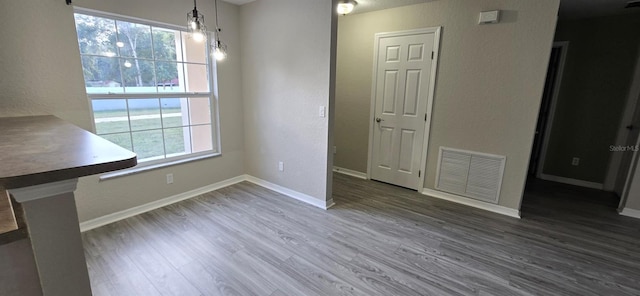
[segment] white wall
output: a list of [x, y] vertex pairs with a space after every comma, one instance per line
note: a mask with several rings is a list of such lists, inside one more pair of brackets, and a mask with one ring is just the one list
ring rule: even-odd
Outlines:
[[[89, 104], [85, 93], [72, 8], [60, 0], [45, 0], [41, 1], [7, 1], [0, 11], [0, 55], [0, 116], [14, 116], [51, 113], [85, 129], [91, 129]], [[219, 2], [221, 26], [225, 29], [223, 37], [229, 46], [229, 58], [218, 65], [219, 98], [222, 156], [106, 181], [99, 182], [96, 176], [81, 178], [76, 193], [76, 199], [80, 221], [85, 221], [214, 183], [243, 174], [244, 170], [244, 135], [243, 126], [239, 40], [239, 8], [235, 5]], [[74, 0], [76, 6], [177, 25], [185, 26], [187, 12], [193, 8], [193, 2], [189, 0], [140, 0], [136, 1], [116, 0], [105, 1], [95, 0]], [[213, 26], [215, 19], [212, 1], [200, 3], [199, 8], [206, 14], [208, 25]], [[165, 185], [165, 173], [174, 173], [174, 184]]]
[[[245, 135], [245, 169], [248, 174], [324, 201], [329, 200], [330, 190], [329, 149], [329, 118], [318, 117], [320, 105], [330, 107], [331, 87], [331, 46], [332, 2], [313, 0], [260, 0], [241, 6], [241, 34]], [[284, 172], [278, 172], [278, 161], [284, 161]]]
[[[439, 146], [444, 146], [507, 156], [505, 173], [499, 205], [519, 210], [524, 187], [531, 148], [554, 33], [559, 0], [532, 1], [528, 0], [440, 0], [426, 3], [367, 13], [339, 17], [335, 133], [337, 149], [334, 165], [366, 173], [373, 59], [374, 33], [387, 32], [429, 27], [442, 26], [441, 50], [437, 77], [430, 139], [424, 187], [434, 189]], [[500, 24], [478, 26], [479, 11], [502, 9], [502, 20]]]

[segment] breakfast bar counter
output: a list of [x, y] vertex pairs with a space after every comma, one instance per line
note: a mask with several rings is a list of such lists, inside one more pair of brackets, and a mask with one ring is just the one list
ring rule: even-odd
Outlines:
[[[136, 166], [137, 162], [135, 154], [87, 131], [66, 122], [54, 116], [39, 116], [13, 117], [0, 118], [0, 190], [6, 190], [22, 212], [23, 222], [32, 250], [42, 295], [91, 295], [91, 291], [81, 238], [74, 194], [79, 177], [103, 173]], [[4, 284], [6, 279], [0, 278], [0, 284]]]

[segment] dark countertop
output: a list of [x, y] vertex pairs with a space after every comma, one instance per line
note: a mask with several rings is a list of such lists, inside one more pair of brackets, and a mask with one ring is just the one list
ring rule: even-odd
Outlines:
[[136, 154], [112, 143], [94, 134], [51, 115], [39, 116], [13, 117], [0, 118], [0, 188], [8, 189], [24, 187], [54, 182], [133, 167], [137, 164]]

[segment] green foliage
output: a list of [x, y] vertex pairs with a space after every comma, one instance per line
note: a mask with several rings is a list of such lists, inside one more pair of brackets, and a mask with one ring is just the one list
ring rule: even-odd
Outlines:
[[79, 14], [75, 14], [76, 27], [82, 60], [83, 70], [87, 86], [152, 86], [178, 77], [177, 61], [176, 38], [180, 36], [180, 32], [128, 22], [112, 20], [94, 16]]

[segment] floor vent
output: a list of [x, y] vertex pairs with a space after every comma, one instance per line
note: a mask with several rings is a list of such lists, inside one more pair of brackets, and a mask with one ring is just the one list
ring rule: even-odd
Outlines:
[[493, 155], [444, 147], [440, 147], [438, 166], [435, 186], [437, 190], [451, 193], [483, 201], [494, 203], [498, 203], [506, 158], [505, 156]]

